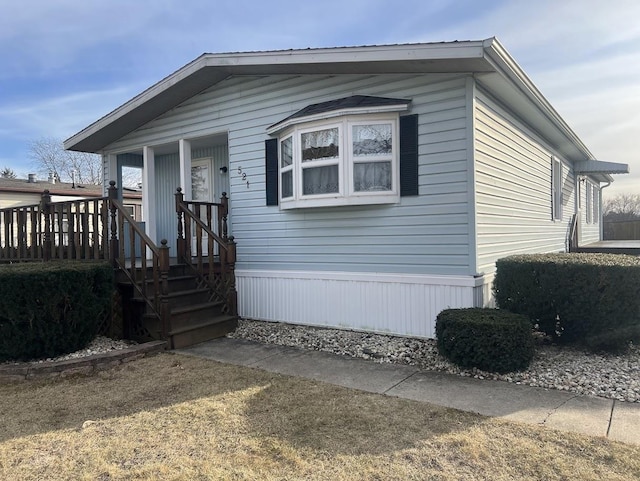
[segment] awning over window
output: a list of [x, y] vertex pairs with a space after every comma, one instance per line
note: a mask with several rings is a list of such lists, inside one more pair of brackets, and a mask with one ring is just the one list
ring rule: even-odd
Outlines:
[[608, 182], [613, 181], [609, 174], [627, 174], [630, 172], [628, 164], [609, 162], [594, 160], [584, 160], [576, 163], [574, 167], [576, 174], [588, 175], [600, 182]]

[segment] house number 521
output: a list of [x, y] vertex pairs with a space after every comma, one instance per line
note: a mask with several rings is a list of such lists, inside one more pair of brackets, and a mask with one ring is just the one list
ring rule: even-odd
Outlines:
[[241, 180], [246, 183], [247, 188], [249, 188], [250, 184], [249, 180], [247, 179], [247, 175], [245, 171], [244, 173], [241, 167], [238, 167], [237, 171], [239, 176], [241, 176]]

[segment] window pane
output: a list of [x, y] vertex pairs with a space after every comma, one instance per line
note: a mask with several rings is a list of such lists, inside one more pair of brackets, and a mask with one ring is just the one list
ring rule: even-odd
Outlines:
[[287, 198], [293, 196], [293, 172], [290, 170], [287, 172], [282, 173], [282, 198]]
[[359, 156], [391, 155], [392, 151], [392, 128], [391, 124], [374, 124], [370, 125], [355, 125], [352, 132], [353, 140], [353, 156]]
[[281, 167], [286, 167], [292, 164], [292, 137], [289, 137], [281, 142]]
[[392, 184], [391, 178], [392, 176], [391, 162], [370, 162], [368, 163], [358, 163], [354, 164], [354, 189], [356, 192], [371, 191], [390, 191]]
[[334, 193], [339, 193], [339, 172], [338, 165], [331, 165], [320, 167], [303, 169], [303, 195]]
[[339, 142], [338, 127], [301, 134], [302, 150], [302, 162], [312, 161], [318, 159], [324, 159], [337, 158], [339, 154], [339, 150], [338, 146]]

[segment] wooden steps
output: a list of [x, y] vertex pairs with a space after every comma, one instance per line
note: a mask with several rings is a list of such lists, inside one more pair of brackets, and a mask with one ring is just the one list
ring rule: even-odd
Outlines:
[[[186, 347], [201, 342], [223, 336], [237, 328], [237, 316], [228, 315], [225, 311], [224, 302], [216, 301], [208, 288], [202, 286], [197, 277], [188, 273], [187, 266], [179, 265], [171, 266], [168, 279], [169, 293], [167, 297], [170, 312], [167, 329], [167, 340], [171, 349]], [[123, 300], [124, 322], [129, 324], [130, 328], [125, 330], [127, 335], [140, 341], [152, 339], [163, 339], [163, 327], [159, 318], [147, 304], [138, 291], [129, 283], [121, 278], [119, 285]], [[147, 295], [153, 295], [154, 289], [153, 282], [147, 282], [146, 287]]]
[[171, 348], [175, 349], [187, 347], [204, 341], [221, 337], [236, 329], [239, 320], [236, 316], [227, 316], [223, 315], [213, 319], [194, 324], [170, 331], [169, 335], [171, 340]]

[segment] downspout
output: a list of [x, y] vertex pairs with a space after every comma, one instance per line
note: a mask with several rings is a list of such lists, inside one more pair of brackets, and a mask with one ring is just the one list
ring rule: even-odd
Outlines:
[[[570, 233], [573, 233], [575, 236], [575, 244], [574, 249], [578, 248], [580, 244], [581, 218], [581, 176], [579, 173], [575, 173], [575, 195], [573, 223]], [[571, 231], [575, 230], [575, 232], [571, 232]]]
[[604, 240], [603, 237], [604, 228], [603, 221], [604, 217], [602, 207], [603, 209], [603, 190], [611, 185], [612, 181], [608, 181], [606, 185], [600, 186], [599, 205], [599, 225], [600, 223], [599, 232], [599, 236], [601, 241]]

